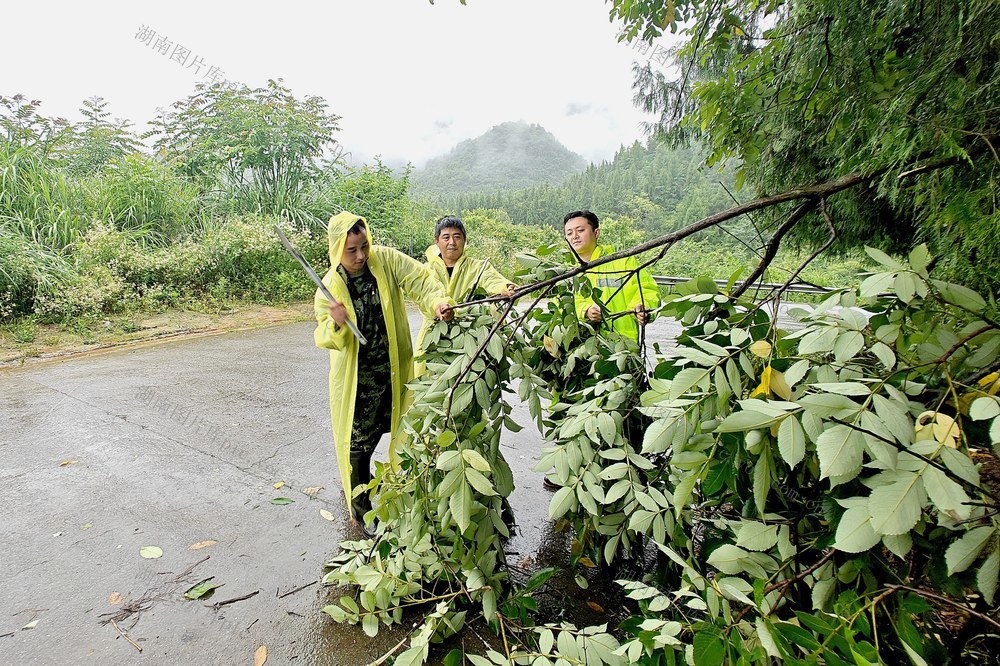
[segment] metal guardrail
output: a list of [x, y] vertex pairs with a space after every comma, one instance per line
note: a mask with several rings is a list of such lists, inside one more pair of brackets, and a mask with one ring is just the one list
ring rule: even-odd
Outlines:
[[[786, 292], [821, 295], [831, 293], [832, 289], [817, 286], [805, 283], [793, 283], [785, 289]], [[667, 286], [671, 290], [676, 285], [693, 279], [689, 277], [671, 276], [655, 276], [654, 274], [653, 279], [660, 286]], [[766, 291], [775, 290], [783, 286], [782, 284], [768, 283], [759, 283], [755, 282], [756, 287]], [[728, 282], [725, 280], [715, 279], [714, 282], [721, 288], [727, 287]], [[742, 285], [743, 281], [737, 281], [734, 285]]]

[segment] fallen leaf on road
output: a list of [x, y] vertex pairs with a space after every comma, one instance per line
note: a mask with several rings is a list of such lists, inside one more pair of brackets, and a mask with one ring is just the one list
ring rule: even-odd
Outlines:
[[291, 499], [286, 497], [279, 497], [271, 500], [271, 503], [277, 505], [284, 505], [289, 504], [295, 501]]
[[144, 546], [140, 548], [140, 556], [147, 559], [156, 559], [162, 557], [163, 553], [162, 548], [155, 546]]
[[34, 629], [38, 623], [38, 619], [35, 619], [28, 623], [22, 627], [22, 630], [27, 630]]
[[273, 488], [278, 489], [282, 488], [285, 484], [285, 482], [281, 481], [280, 481], [273, 484]]
[[329, 521], [333, 521], [335, 519], [333, 514], [329, 511], [325, 509], [320, 509], [319, 514], [325, 519]]
[[212, 546], [218, 542], [215, 540], [206, 540], [192, 544], [189, 548], [191, 550], [198, 550], [207, 547]]
[[302, 489], [302, 492], [308, 496], [315, 497], [324, 487], [307, 487]]
[[79, 462], [78, 460], [73, 459], [71, 460], [64, 460], [59, 463], [59, 467], [63, 467], [75, 464]]
[[265, 645], [261, 645], [255, 652], [254, 657], [254, 666], [262, 666], [266, 663], [268, 655], [267, 647]]
[[217, 584], [209, 582], [215, 577], [210, 577], [205, 579], [188, 589], [184, 594], [185, 598], [193, 600], [204, 598], [217, 588], [222, 586], [224, 584]]
[[109, 603], [112, 605], [116, 605], [120, 604], [124, 601], [124, 597], [121, 593], [117, 592], [112, 592], [109, 596]]
[[81, 526], [82, 531], [83, 530], [87, 530], [92, 528], [94, 526], [90, 523], [88, 523]]

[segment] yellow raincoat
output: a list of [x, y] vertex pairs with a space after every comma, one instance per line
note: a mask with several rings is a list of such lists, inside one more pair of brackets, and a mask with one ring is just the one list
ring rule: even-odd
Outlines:
[[[465, 252], [456, 263], [450, 276], [436, 244], [432, 244], [427, 249], [425, 255], [427, 259], [426, 264], [446, 291], [447, 296], [457, 301], [464, 300], [478, 277], [484, 263], [486, 265], [478, 284], [487, 294], [494, 295], [503, 291], [511, 282], [490, 265], [488, 261], [472, 258]], [[421, 307], [423, 322], [417, 337], [417, 349], [422, 351], [424, 340], [435, 319], [434, 311]]]
[[[405, 386], [413, 376], [413, 354], [409, 324], [403, 298], [404, 294], [432, 313], [440, 303], [454, 304], [428, 269], [421, 263], [392, 248], [372, 244], [367, 264], [378, 286], [388, 340], [392, 391], [390, 461], [394, 456], [401, 432], [399, 425], [410, 399]], [[351, 429], [355, 408], [359, 347], [359, 343], [347, 327], [338, 327], [329, 314], [327, 299], [318, 289], [314, 298], [314, 310], [318, 324], [313, 336], [317, 347], [331, 350], [329, 385], [332, 428], [339, 470], [348, 505], [351, 501], [350, 464]], [[322, 279], [334, 297], [345, 305], [350, 320], [357, 321], [346, 283], [336, 269], [340, 264], [348, 229], [362, 218], [347, 211], [331, 217], [328, 228], [331, 268]], [[365, 220], [366, 234], [371, 245], [371, 235]]]
[[[623, 280], [639, 265], [635, 257], [625, 257], [600, 266], [585, 273], [592, 286], [601, 289], [600, 298], [612, 314], [634, 310], [635, 306], [641, 303], [649, 310], [660, 306], [659, 289], [652, 277], [646, 270], [639, 271], [637, 276], [630, 277], [624, 287], [619, 290]], [[638, 321], [634, 315], [626, 315], [615, 318], [611, 323], [612, 328], [619, 333], [638, 341]], [[596, 303], [592, 298], [586, 298], [578, 292], [575, 297], [575, 305], [578, 318], [584, 322], [586, 311]], [[614, 253], [613, 248], [609, 245], [598, 245], [591, 256], [590, 261]]]

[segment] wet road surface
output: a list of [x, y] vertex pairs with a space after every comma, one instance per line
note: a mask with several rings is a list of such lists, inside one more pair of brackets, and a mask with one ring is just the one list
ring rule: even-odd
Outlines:
[[[267, 646], [270, 664], [347, 665], [368, 663], [396, 644], [407, 631], [383, 631], [373, 640], [357, 628], [337, 625], [320, 612], [331, 594], [318, 583], [324, 561], [344, 538], [354, 538], [340, 492], [330, 429], [327, 390], [328, 353], [312, 346], [312, 323], [299, 323], [188, 340], [179, 340], [0, 371], [0, 538], [0, 661], [9, 664], [250, 664], [258, 647]], [[519, 484], [511, 499], [520, 531], [508, 545], [511, 561], [525, 568], [561, 562], [567, 539], [551, 532], [541, 474], [530, 470], [543, 444], [523, 407], [513, 416], [526, 427], [516, 435], [505, 434], [506, 455]], [[207, 602], [183, 599], [186, 589], [208, 577], [223, 584]], [[664, 320], [649, 326], [649, 341], [669, 341], [672, 324]], [[163, 557], [144, 560], [139, 551], [144, 546], [159, 546]], [[257, 592], [252, 598], [215, 608], [210, 604]], [[111, 618], [141, 649], [141, 653], [107, 622]], [[295, 501], [282, 506], [271, 503], [281, 496]], [[322, 517], [321, 508], [333, 513], [333, 522]], [[415, 332], [418, 314], [412, 311], [411, 326]]]

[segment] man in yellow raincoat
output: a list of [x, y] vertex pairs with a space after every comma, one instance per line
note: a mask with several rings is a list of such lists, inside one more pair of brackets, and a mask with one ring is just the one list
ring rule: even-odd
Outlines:
[[[617, 315], [610, 323], [610, 329], [638, 341], [639, 325], [645, 325], [650, 319], [649, 309], [654, 309], [660, 305], [659, 290], [651, 275], [644, 269], [636, 271], [639, 262], [633, 257], [625, 257], [597, 267], [585, 273], [592, 287], [600, 289], [600, 298], [610, 313]], [[614, 249], [609, 245], [598, 245], [597, 240], [600, 234], [598, 215], [586, 210], [579, 210], [567, 214], [564, 218], [564, 233], [567, 240], [578, 256], [585, 262], [590, 262], [613, 253]], [[577, 293], [575, 297], [575, 306], [579, 320], [586, 320], [599, 327], [604, 323], [604, 314], [592, 297]]]
[[[318, 324], [313, 335], [318, 347], [331, 350], [329, 384], [332, 427], [342, 485], [354, 520], [364, 526], [363, 516], [371, 507], [369, 494], [352, 499], [352, 489], [371, 481], [371, 457], [382, 435], [390, 431], [390, 460], [394, 456], [401, 418], [410, 401], [405, 386], [413, 376], [413, 355], [410, 330], [403, 298], [404, 294], [441, 319], [451, 319], [454, 302], [425, 266], [395, 249], [372, 244], [367, 220], [351, 213], [343, 212], [331, 217], [328, 229], [331, 268], [322, 280], [337, 301], [333, 304], [318, 290], [314, 299], [314, 310]], [[345, 324], [350, 319], [368, 340], [363, 346]]]
[[[466, 300], [472, 287], [481, 287], [488, 294], [510, 296], [517, 287], [485, 260], [472, 258], [465, 253], [467, 234], [463, 222], [457, 216], [444, 216], [435, 223], [435, 243], [426, 249], [426, 264], [446, 291], [446, 295], [457, 301]], [[434, 322], [434, 312], [421, 307], [424, 318], [417, 339], [417, 350], [423, 350], [425, 338]], [[417, 375], [422, 374], [422, 364], [418, 364]]]

